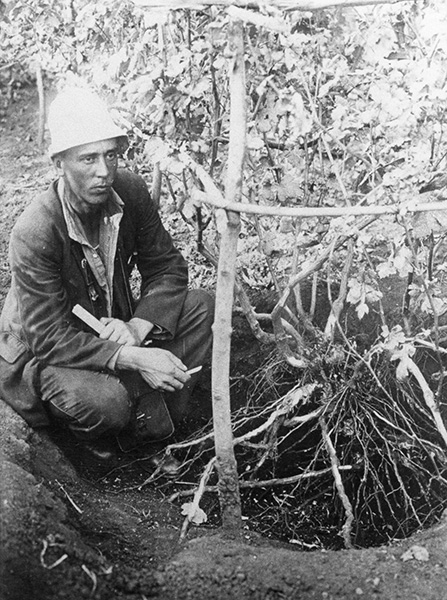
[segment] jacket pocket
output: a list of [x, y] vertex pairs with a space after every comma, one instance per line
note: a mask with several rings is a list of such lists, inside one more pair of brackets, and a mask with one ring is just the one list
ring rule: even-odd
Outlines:
[[13, 364], [21, 357], [28, 352], [28, 349], [24, 342], [21, 341], [15, 334], [8, 332], [0, 332], [0, 357], [4, 359], [7, 363]]

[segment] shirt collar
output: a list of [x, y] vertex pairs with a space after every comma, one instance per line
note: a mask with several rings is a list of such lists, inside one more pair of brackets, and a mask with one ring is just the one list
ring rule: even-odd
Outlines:
[[[68, 200], [67, 196], [69, 192], [66, 187], [63, 177], [60, 177], [57, 184], [57, 192], [61, 202], [65, 221], [67, 226], [69, 237], [74, 240], [82, 244], [89, 244], [84, 232], [83, 226], [79, 217]], [[101, 213], [101, 220], [108, 217], [113, 222], [116, 214], [120, 218], [123, 212], [124, 203], [120, 197], [112, 187], [107, 202], [103, 205]]]

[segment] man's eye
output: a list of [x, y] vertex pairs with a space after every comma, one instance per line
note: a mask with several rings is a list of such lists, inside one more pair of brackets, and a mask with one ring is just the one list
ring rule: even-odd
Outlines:
[[84, 157], [84, 162], [87, 164], [92, 164], [94, 160], [94, 157], [90, 156], [86, 156], [88, 157]]
[[117, 153], [115, 152], [111, 152], [107, 154], [107, 160], [112, 161], [116, 159], [117, 157]]

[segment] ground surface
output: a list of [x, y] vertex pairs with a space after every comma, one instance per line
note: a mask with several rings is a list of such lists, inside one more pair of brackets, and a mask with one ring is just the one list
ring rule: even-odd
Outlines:
[[[205, 526], [191, 528], [184, 542], [178, 542], [183, 519], [179, 502], [170, 502], [169, 498], [178, 488], [161, 480], [142, 486], [148, 476], [143, 455], [125, 455], [116, 470], [104, 477], [85, 470], [76, 448], [43, 432], [34, 432], [4, 404], [0, 401], [0, 497], [1, 501], [0, 558], [0, 600], [79, 600], [84, 598], [142, 600], [146, 598], [175, 599], [332, 599], [447, 600], [447, 520], [443, 518], [435, 528], [389, 546], [367, 550], [298, 552], [292, 547], [263, 539], [252, 533], [248, 521], [239, 540], [227, 539], [212, 521]], [[31, 196], [47, 185], [53, 176], [47, 160], [36, 148], [36, 98], [32, 90], [24, 93], [1, 114], [2, 144], [0, 150], [0, 299], [2, 303], [9, 280], [6, 251], [11, 226]]]

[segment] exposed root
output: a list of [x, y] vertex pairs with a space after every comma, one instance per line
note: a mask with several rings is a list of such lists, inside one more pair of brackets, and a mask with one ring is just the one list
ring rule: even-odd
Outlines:
[[[326, 371], [305, 371], [297, 383], [293, 369], [273, 356], [257, 373], [250, 387], [250, 396], [244, 406], [234, 413], [233, 430], [240, 476], [239, 482], [245, 514], [250, 515], [250, 526], [264, 534], [305, 544], [336, 548], [340, 531], [345, 547], [380, 544], [396, 537], [400, 538], [436, 521], [447, 504], [447, 451], [434, 414], [421, 392], [406, 381], [398, 382], [387, 356], [371, 354], [361, 362], [355, 354], [347, 355], [343, 368], [327, 367]], [[212, 433], [209, 427], [193, 438], [168, 447], [185, 455], [187, 468], [194, 478], [213, 457]], [[217, 492], [217, 486], [209, 484], [201, 479], [200, 500], [206, 502], [203, 495]], [[197, 491], [190, 489], [176, 493], [171, 499], [190, 496]]]
[[435, 402], [434, 395], [420, 369], [411, 358], [407, 357], [406, 364], [408, 370], [416, 379], [422, 391], [424, 399], [433, 416], [435, 422], [439, 432], [443, 439], [446, 446], [447, 446], [447, 430], [443, 421], [438, 407]]
[[340, 467], [336, 452], [329, 435], [326, 422], [324, 418], [320, 417], [319, 421], [322, 433], [324, 443], [329, 455], [331, 463], [331, 468], [338, 494], [346, 512], [346, 520], [342, 528], [342, 532], [345, 546], [348, 550], [352, 548], [351, 534], [354, 517], [352, 506], [346, 493], [340, 473]]

